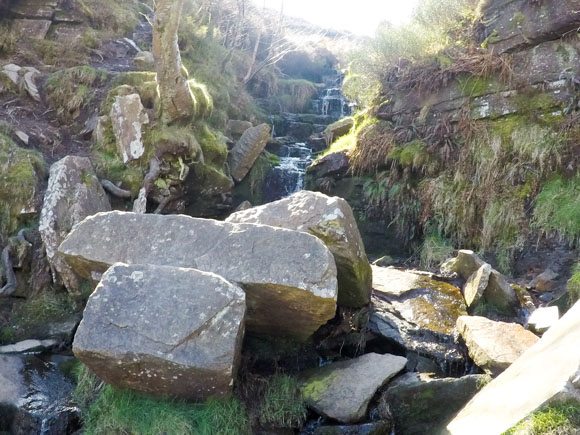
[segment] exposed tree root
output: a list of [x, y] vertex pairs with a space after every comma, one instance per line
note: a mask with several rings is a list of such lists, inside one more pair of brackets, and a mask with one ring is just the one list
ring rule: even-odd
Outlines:
[[100, 181], [100, 182], [104, 189], [111, 194], [119, 198], [126, 199], [130, 199], [132, 198], [132, 194], [130, 191], [126, 190], [120, 188], [110, 181], [105, 179], [101, 180]]

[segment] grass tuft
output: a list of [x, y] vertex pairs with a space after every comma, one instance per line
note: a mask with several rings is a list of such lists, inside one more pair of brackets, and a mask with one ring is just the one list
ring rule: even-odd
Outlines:
[[77, 383], [75, 398], [83, 412], [84, 432], [88, 435], [129, 434], [150, 435], [243, 435], [251, 433], [248, 417], [244, 407], [237, 399], [219, 400], [210, 400], [203, 404], [191, 404], [180, 401], [153, 398], [125, 390], [121, 390], [104, 384], [82, 364], [76, 371]]
[[279, 374], [269, 378], [263, 394], [263, 401], [259, 410], [259, 420], [262, 425], [273, 427], [298, 428], [305, 422], [307, 415], [307, 411], [300, 392], [295, 377]]
[[536, 412], [502, 435], [576, 435], [580, 430], [580, 402], [574, 401], [567, 401], [569, 402], [558, 403], [551, 405], [544, 409]]

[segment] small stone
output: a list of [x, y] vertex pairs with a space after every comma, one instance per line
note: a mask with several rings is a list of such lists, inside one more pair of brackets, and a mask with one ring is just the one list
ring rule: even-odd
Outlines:
[[40, 94], [35, 82], [35, 77], [40, 73], [37, 71], [30, 71], [30, 70], [25, 73], [23, 78], [24, 88], [31, 98], [37, 102], [41, 102]]
[[8, 64], [3, 67], [2, 72], [16, 85], [18, 85], [20, 81], [20, 72], [22, 68], [20, 66], [13, 64]]
[[483, 295], [488, 285], [489, 279], [492, 269], [490, 265], [486, 263], [470, 276], [465, 286], [464, 295], [467, 306], [471, 306], [477, 303]]
[[300, 387], [306, 404], [325, 417], [334, 419], [342, 423], [357, 423], [365, 417], [369, 403], [377, 391], [405, 367], [407, 362], [406, 358], [389, 354], [381, 355], [374, 353], [369, 353], [355, 359], [333, 363], [322, 367], [305, 372], [300, 375]]
[[29, 136], [25, 133], [19, 130], [14, 133], [25, 145], [28, 145], [29, 143]]
[[538, 291], [543, 292], [553, 291], [555, 288], [557, 283], [555, 281], [559, 276], [558, 274], [549, 268], [535, 278], [530, 282], [529, 287], [534, 288]]
[[44, 340], [39, 340], [29, 339], [10, 345], [0, 346], [0, 354], [12, 354], [35, 353], [41, 353], [51, 349], [58, 345], [58, 341], [50, 339]]
[[551, 307], [541, 307], [535, 310], [531, 315], [528, 320], [528, 324], [531, 329], [536, 332], [540, 334], [545, 332], [556, 323], [558, 322], [559, 318], [559, 310], [557, 306]]

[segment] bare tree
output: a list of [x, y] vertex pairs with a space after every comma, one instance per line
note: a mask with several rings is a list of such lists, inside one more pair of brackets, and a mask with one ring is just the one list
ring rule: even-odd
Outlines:
[[186, 121], [192, 118], [194, 111], [194, 99], [185, 76], [178, 44], [178, 32], [184, 0], [157, 0], [153, 28], [153, 52], [155, 60], [163, 121], [168, 125], [178, 121]]

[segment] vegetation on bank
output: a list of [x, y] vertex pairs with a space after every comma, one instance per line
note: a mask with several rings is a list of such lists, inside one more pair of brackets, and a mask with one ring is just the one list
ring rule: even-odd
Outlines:
[[[497, 55], [477, 43], [476, 35], [481, 13], [475, 0], [422, 0], [410, 25], [398, 28], [383, 24], [373, 38], [353, 53], [343, 91], [365, 109], [355, 116], [355, 124], [351, 132], [332, 143], [327, 153], [344, 152], [349, 154], [352, 174], [366, 178], [363, 191], [366, 206], [364, 218], [378, 220], [395, 229], [401, 241], [417, 249], [417, 256], [425, 267], [433, 266], [454, 247], [469, 248], [492, 255], [501, 269], [508, 273], [515, 256], [532, 237], [554, 236], [575, 246], [580, 238], [580, 205], [578, 145], [580, 130], [577, 125], [578, 116], [574, 104], [557, 101], [549, 91], [532, 87], [520, 87], [514, 99], [515, 113], [508, 115], [485, 114], [482, 118], [472, 104], [475, 97], [515, 86], [510, 55]], [[442, 87], [458, 89], [468, 102], [449, 116], [431, 110], [429, 97]], [[424, 102], [419, 113], [398, 112], [394, 107], [398, 101], [414, 98]], [[575, 87], [570, 84], [568, 91], [575, 93]]]
[[106, 385], [85, 366], [79, 363], [75, 369], [77, 385], [74, 397], [81, 410], [84, 432], [89, 435], [120, 433], [147, 435], [163, 434], [188, 435], [244, 435], [253, 433], [252, 428], [296, 428], [301, 426], [306, 418], [306, 409], [295, 379], [288, 375], [279, 374], [268, 377], [254, 376], [238, 389], [243, 390], [243, 401], [235, 396], [228, 399], [211, 399], [202, 404], [194, 404], [175, 400], [154, 398]]

